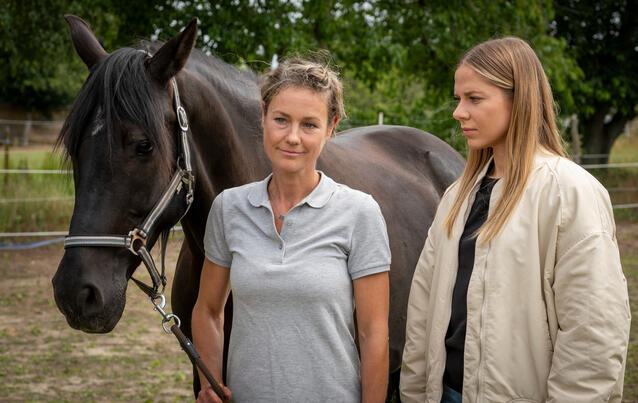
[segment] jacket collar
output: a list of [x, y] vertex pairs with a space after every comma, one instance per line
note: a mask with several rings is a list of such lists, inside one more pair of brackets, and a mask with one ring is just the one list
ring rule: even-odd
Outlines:
[[[542, 164], [556, 159], [557, 155], [553, 154], [544, 148], [540, 146], [539, 147], [535, 154], [534, 158], [534, 162], [533, 166], [532, 171], [538, 169]], [[487, 163], [482, 169], [479, 174], [473, 186], [476, 186], [481, 183], [483, 179], [487, 174], [489, 168], [493, 161], [493, 156], [491, 156]]]
[[[308, 204], [310, 207], [317, 208], [321, 208], [325, 206], [333, 195], [337, 188], [337, 184], [330, 178], [321, 171], [317, 171], [320, 173], [320, 180], [316, 187], [300, 202], [296, 205]], [[268, 195], [267, 187], [272, 177], [272, 173], [261, 181], [257, 182], [248, 194], [247, 198], [251, 205], [255, 207], [265, 207], [270, 208], [271, 204]]]

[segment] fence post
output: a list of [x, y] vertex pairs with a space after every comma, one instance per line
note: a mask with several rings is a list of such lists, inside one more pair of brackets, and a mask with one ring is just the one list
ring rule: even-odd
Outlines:
[[383, 111], [380, 111], [378, 114], [378, 125], [383, 125], [384, 115]]
[[32, 114], [29, 110], [29, 112], [27, 112], [27, 117], [26, 121], [24, 125], [24, 128], [22, 136], [22, 146], [28, 146], [29, 144], [29, 137], [32, 125]]
[[579, 134], [578, 127], [579, 120], [577, 114], [572, 114], [570, 126], [572, 140], [573, 154], [573, 161], [580, 165], [581, 161], [581, 147]]
[[5, 172], [4, 179], [4, 183], [5, 191], [8, 186], [8, 180], [9, 158], [10, 136], [10, 131], [9, 126], [6, 126], [5, 136], [4, 147], [4, 166]]

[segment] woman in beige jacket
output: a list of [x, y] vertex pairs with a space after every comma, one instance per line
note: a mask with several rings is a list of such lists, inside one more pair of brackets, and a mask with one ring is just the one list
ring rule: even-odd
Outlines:
[[586, 171], [565, 158], [556, 124], [552, 92], [538, 58], [528, 44], [517, 38], [504, 38], [481, 43], [463, 55], [455, 73], [454, 94], [459, 103], [453, 114], [467, 139], [469, 150], [466, 168], [461, 178], [448, 189], [440, 204], [415, 271], [409, 300], [406, 335], [400, 386], [402, 402], [620, 402], [629, 334], [630, 314], [626, 282], [620, 265], [612, 207], [606, 190]]

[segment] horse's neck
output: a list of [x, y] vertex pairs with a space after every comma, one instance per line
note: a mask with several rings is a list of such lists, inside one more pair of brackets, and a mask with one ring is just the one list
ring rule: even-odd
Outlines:
[[214, 197], [224, 189], [241, 185], [262, 178], [268, 171], [267, 159], [264, 154], [261, 139], [260, 111], [259, 102], [254, 99], [234, 99], [230, 101], [223, 97], [227, 94], [221, 94], [207, 87], [203, 90], [195, 88], [186, 78], [180, 87], [188, 88], [181, 97], [189, 114], [189, 118], [193, 163], [196, 177], [195, 200], [188, 215], [182, 220], [185, 230], [189, 232], [201, 251], [207, 216]]

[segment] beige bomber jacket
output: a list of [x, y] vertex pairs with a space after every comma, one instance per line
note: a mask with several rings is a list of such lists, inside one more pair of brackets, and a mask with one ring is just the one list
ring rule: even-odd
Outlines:
[[[538, 153], [533, 171], [521, 200], [501, 232], [484, 246], [477, 238], [475, 260], [467, 294], [467, 328], [464, 357], [463, 402], [620, 402], [629, 335], [630, 313], [626, 281], [621, 268], [612, 209], [607, 191], [585, 170], [565, 158]], [[406, 337], [400, 381], [401, 402], [440, 402], [446, 354], [445, 341], [458, 262], [458, 242], [486, 167], [463, 206], [449, 240], [442, 225], [456, 194], [456, 184], [450, 187], [441, 201], [413, 277], [408, 306]], [[500, 180], [493, 188], [489, 210], [490, 215], [503, 188]]]

